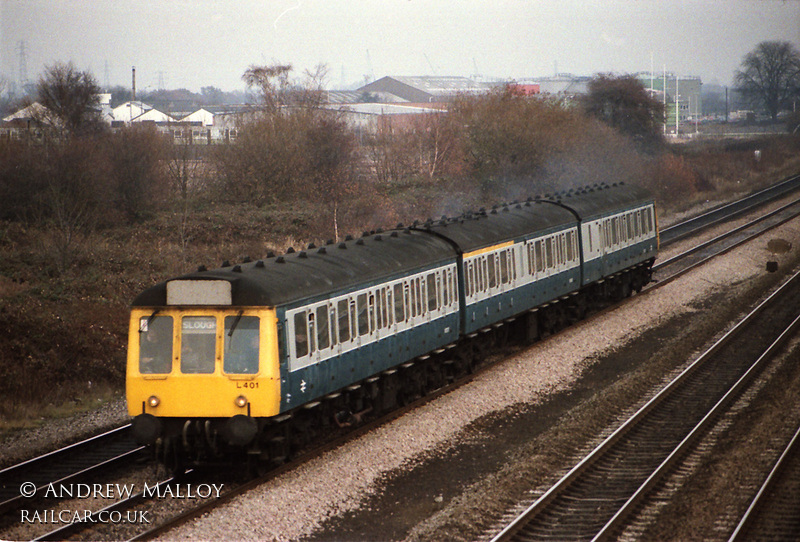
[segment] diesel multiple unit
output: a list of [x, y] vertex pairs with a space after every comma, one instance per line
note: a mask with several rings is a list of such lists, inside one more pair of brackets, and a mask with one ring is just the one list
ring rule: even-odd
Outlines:
[[127, 400], [136, 438], [143, 443], [157, 443], [163, 459], [176, 465], [238, 451], [260, 459], [282, 460], [296, 447], [340, 426], [356, 423], [364, 414], [392, 408], [473, 369], [487, 341], [499, 342], [510, 335], [529, 341], [582, 317], [587, 311], [640, 290], [649, 280], [658, 245], [654, 202], [643, 189], [623, 184], [598, 186], [397, 229], [348, 240], [212, 270], [204, 269], [160, 283], [137, 296], [132, 307], [127, 375]]

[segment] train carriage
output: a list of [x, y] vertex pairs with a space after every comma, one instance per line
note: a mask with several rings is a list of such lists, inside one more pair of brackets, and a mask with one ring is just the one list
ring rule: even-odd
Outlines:
[[223, 434], [232, 442], [248, 442], [259, 428], [248, 420], [275, 417], [425, 353], [456, 341], [459, 335], [458, 298], [454, 247], [441, 238], [408, 229], [395, 231], [211, 271], [201, 270], [157, 285], [140, 294], [133, 302], [127, 376], [128, 409], [134, 420], [134, 433], [141, 442], [151, 442], [160, 435], [180, 433], [185, 419], [201, 420], [210, 432]]
[[619, 182], [619, 184], [589, 188], [565, 194], [557, 201], [581, 218], [580, 232], [583, 275], [581, 285], [587, 285], [604, 280], [628, 269], [632, 288], [638, 291], [649, 279], [650, 268], [656, 256], [658, 247], [657, 226], [654, 201], [646, 190]]
[[439, 222], [428, 227], [430, 231], [454, 242], [461, 251], [461, 285], [464, 302], [462, 313], [462, 329], [465, 334], [471, 334], [568, 293], [576, 288], [580, 281], [580, 258], [578, 253], [576, 217], [566, 209], [542, 200], [532, 201], [501, 206], [456, 220]]

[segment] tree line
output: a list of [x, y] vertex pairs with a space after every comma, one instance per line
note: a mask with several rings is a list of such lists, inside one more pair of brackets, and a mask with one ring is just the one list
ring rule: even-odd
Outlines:
[[[166, 207], [179, 212], [185, 218], [201, 204], [218, 202], [290, 209], [312, 237], [337, 239], [356, 225], [371, 224], [383, 228], [402, 221], [457, 214], [477, 206], [603, 182], [647, 183], [649, 163], [664, 151], [663, 134], [664, 110], [635, 77], [600, 74], [590, 81], [588, 94], [579, 98], [525, 96], [512, 83], [479, 95], [460, 95], [446, 109], [404, 117], [380, 116], [369, 129], [352, 125], [345, 111], [328, 108], [323, 102], [326, 71], [322, 66], [295, 76], [291, 65], [251, 66], [242, 76], [255, 102], [238, 127], [233, 143], [205, 149], [204, 155], [170, 141], [148, 126], [134, 126], [113, 132], [99, 119], [97, 96], [101, 90], [91, 74], [60, 63], [47, 69], [37, 83], [37, 97], [47, 113], [37, 120], [40, 137], [35, 141], [4, 141], [0, 145], [0, 219], [37, 223], [50, 229], [60, 265], [68, 267], [74, 245], [86, 231], [113, 225], [135, 223]], [[767, 107], [785, 108], [797, 85], [797, 52], [790, 46], [774, 46], [766, 42], [744, 59], [740, 78], [744, 89], [773, 88], [772, 83], [758, 83], [750, 67], [772, 64], [773, 53], [788, 58], [777, 98], [762, 89], [761, 99]], [[188, 235], [181, 231], [181, 242], [188, 243]]]

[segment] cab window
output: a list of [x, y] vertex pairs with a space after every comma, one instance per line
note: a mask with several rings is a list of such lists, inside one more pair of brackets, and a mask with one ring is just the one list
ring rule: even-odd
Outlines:
[[181, 372], [187, 374], [209, 374], [214, 372], [215, 364], [216, 329], [216, 318], [211, 316], [182, 317], [181, 356]]
[[144, 374], [165, 374], [171, 372], [171, 367], [173, 343], [173, 318], [168, 316], [141, 317], [139, 325], [139, 373]]
[[226, 316], [225, 321], [223, 368], [225, 373], [234, 374], [254, 374], [258, 371], [260, 339], [259, 334], [259, 318], [254, 316]]

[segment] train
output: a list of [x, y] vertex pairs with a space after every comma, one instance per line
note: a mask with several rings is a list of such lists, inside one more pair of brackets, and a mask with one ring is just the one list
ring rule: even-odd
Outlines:
[[602, 307], [640, 291], [650, 280], [659, 245], [655, 201], [645, 189], [622, 182], [596, 185], [531, 198], [465, 214], [364, 233], [361, 237], [296, 250], [212, 269], [205, 268], [161, 282], [141, 292], [132, 302], [125, 391], [134, 436], [140, 444], [153, 446], [160, 460], [174, 469], [238, 455], [256, 463], [280, 463], [306, 445], [411, 401], [475, 370], [484, 358], [486, 349], [512, 341], [531, 342], [552, 333]]

